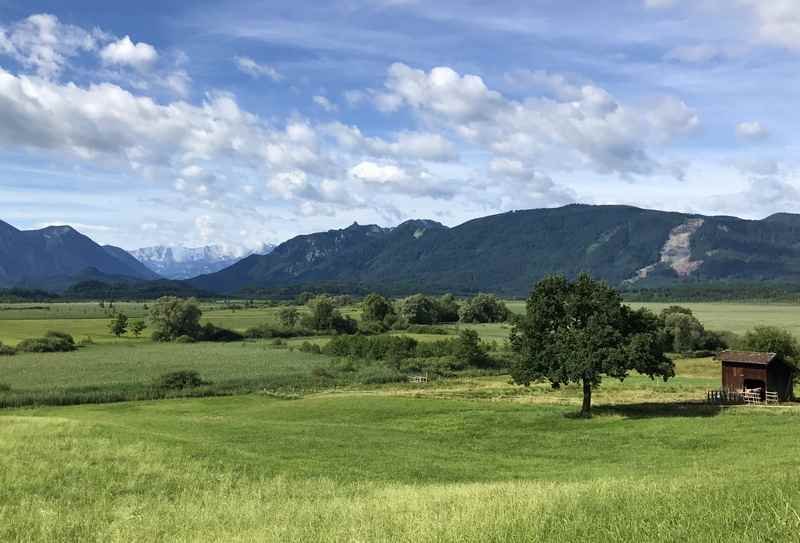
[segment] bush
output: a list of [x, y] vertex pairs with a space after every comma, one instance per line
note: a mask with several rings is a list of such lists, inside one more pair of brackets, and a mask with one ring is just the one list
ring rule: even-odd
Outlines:
[[233, 342], [240, 341], [244, 339], [243, 335], [235, 331], [217, 326], [211, 323], [208, 323], [201, 327], [198, 337], [198, 341], [217, 342]]
[[177, 337], [174, 341], [177, 343], [187, 344], [196, 342], [194, 338], [188, 335], [182, 335]]
[[322, 351], [320, 345], [307, 341], [305, 341], [300, 345], [299, 350], [302, 352], [314, 354], [321, 354]]
[[402, 382], [406, 380], [406, 376], [396, 369], [380, 365], [372, 365], [361, 368], [354, 376], [354, 380], [363, 384], [380, 384]]
[[362, 317], [365, 322], [382, 324], [387, 317], [395, 315], [395, 310], [391, 302], [383, 296], [378, 294], [372, 293], [367, 296], [362, 303]]
[[4, 345], [1, 341], [0, 343], [0, 356], [12, 356], [16, 354], [16, 352], [17, 352], [15, 348], [7, 345]]
[[788, 331], [780, 328], [769, 326], [759, 326], [747, 332], [741, 340], [741, 348], [752, 351], [771, 352], [775, 352], [780, 360], [790, 364], [797, 364], [797, 360], [800, 355], [800, 346], [794, 336]]
[[449, 335], [451, 331], [446, 328], [428, 325], [409, 325], [405, 330], [406, 332], [416, 334], [443, 335]]
[[464, 303], [461, 308], [459, 314], [460, 321], [466, 323], [489, 323], [504, 322], [508, 320], [511, 314], [506, 305], [495, 296], [490, 294], [479, 294]]
[[10, 392], [11, 391], [11, 387], [9, 384], [0, 382], [0, 393], [6, 392]]
[[278, 347], [283, 347], [287, 345], [287, 343], [284, 339], [280, 338], [277, 338], [272, 341], [272, 345]]
[[203, 380], [197, 371], [193, 370], [183, 370], [164, 374], [154, 381], [154, 386], [158, 388], [172, 390], [178, 390], [188, 388], [192, 388], [212, 384]]
[[251, 327], [245, 331], [244, 336], [253, 339], [263, 339], [282, 338], [286, 339], [296, 337], [302, 337], [315, 335], [314, 331], [307, 328], [301, 327], [288, 328], [283, 326], [276, 326], [269, 323], [265, 323], [255, 327]]
[[76, 348], [75, 343], [59, 337], [45, 337], [41, 338], [35, 338], [25, 339], [17, 345], [16, 352], [34, 352], [38, 353], [55, 352], [65, 352], [74, 351]]
[[61, 340], [71, 345], [75, 345], [75, 342], [73, 336], [67, 333], [58, 331], [47, 331], [44, 336], [46, 338], [51, 338]]
[[404, 358], [410, 358], [414, 356], [417, 348], [418, 342], [412, 338], [405, 336], [378, 336], [374, 337], [356, 336], [337, 336], [322, 348], [322, 352], [329, 355], [366, 360], [400, 360]]

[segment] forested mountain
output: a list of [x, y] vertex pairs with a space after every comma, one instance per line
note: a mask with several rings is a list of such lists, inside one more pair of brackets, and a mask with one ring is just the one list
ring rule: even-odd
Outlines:
[[758, 221], [648, 210], [625, 206], [569, 205], [561, 208], [517, 211], [476, 219], [450, 229], [434, 221], [410, 221], [392, 229], [354, 224], [346, 229], [299, 236], [280, 245], [268, 256], [251, 256], [224, 270], [189, 281], [192, 285], [205, 290], [230, 293], [248, 289], [273, 289], [290, 286], [334, 283], [378, 289], [393, 293], [450, 291], [461, 293], [488, 291], [508, 295], [525, 295], [533, 282], [550, 273], [576, 274], [585, 271], [619, 286], [654, 286], [679, 282], [736, 281], [800, 281], [800, 215], [780, 214]]
[[[745, 220], [733, 217], [712, 217], [618, 206], [571, 205], [559, 208], [511, 212], [477, 219], [452, 228], [427, 220], [413, 220], [392, 228], [354, 224], [345, 229], [298, 236], [282, 244], [266, 255], [251, 255], [221, 271], [188, 280], [186, 286], [199, 291], [225, 294], [330, 289], [355, 292], [378, 290], [394, 295], [420, 291], [466, 293], [484, 291], [516, 296], [525, 295], [535, 281], [548, 274], [561, 273], [573, 276], [584, 270], [617, 286], [634, 289], [729, 282], [800, 284], [800, 215], [781, 213], [762, 220]], [[157, 277], [122, 249], [99, 246], [70, 227], [54, 227], [24, 232], [0, 221], [0, 287], [22, 286], [64, 290], [78, 281], [117, 283], [126, 278], [141, 281]]]
[[56, 283], [60, 285], [69, 282], [71, 277], [93, 270], [101, 274], [149, 280], [159, 277], [142, 266], [128, 261], [118, 253], [122, 249], [113, 248], [109, 251], [69, 226], [52, 226], [37, 230], [19, 230], [0, 220], [0, 287], [20, 286], [50, 288]]

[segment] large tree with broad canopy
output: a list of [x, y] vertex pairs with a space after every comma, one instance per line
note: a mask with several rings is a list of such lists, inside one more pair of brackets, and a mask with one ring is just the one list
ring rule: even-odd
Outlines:
[[525, 316], [518, 319], [511, 333], [511, 343], [517, 357], [511, 374], [516, 383], [527, 385], [538, 380], [547, 380], [554, 386], [572, 383], [581, 383], [583, 387], [582, 417], [591, 417], [591, 403], [592, 389], [600, 384], [604, 376], [623, 380], [632, 371], [667, 380], [674, 375], [674, 364], [665, 354], [658, 317], [646, 309], [633, 310], [623, 303], [620, 294], [603, 282], [596, 281], [586, 274], [581, 274], [573, 283], [562, 276], [552, 276], [544, 279], [535, 286], [528, 298]]

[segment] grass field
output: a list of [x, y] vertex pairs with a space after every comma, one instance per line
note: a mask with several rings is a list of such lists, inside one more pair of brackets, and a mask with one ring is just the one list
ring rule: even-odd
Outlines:
[[[102, 340], [72, 353], [28, 354], [0, 358], [0, 381], [18, 393], [42, 399], [85, 392], [95, 401], [120, 400], [169, 370], [195, 369], [219, 386], [231, 396], [0, 410], [0, 541], [110, 542], [145, 541], [399, 541], [418, 542], [593, 541], [800, 541], [800, 470], [796, 469], [800, 406], [719, 408], [702, 403], [706, 389], [719, 387], [719, 365], [711, 359], [678, 360], [676, 378], [665, 382], [632, 374], [624, 383], [607, 379], [594, 393], [595, 417], [589, 421], [576, 418], [581, 396], [579, 387], [515, 386], [506, 376], [460, 377], [422, 384], [316, 386], [311, 370], [330, 359], [258, 341], [217, 344], [153, 344], [146, 340], [115, 339], [101, 335], [108, 319], [94, 307], [75, 305], [46, 310], [14, 308], [0, 311], [0, 338], [29, 337], [53, 328]], [[709, 328], [741, 332], [759, 323], [795, 329], [800, 308], [782, 305], [688, 304]], [[275, 317], [273, 307], [235, 311], [206, 307], [205, 319], [239, 330]], [[475, 325], [484, 339], [505, 341], [508, 325]], [[442, 336], [419, 334], [418, 339], [438, 339]], [[144, 313], [143, 307], [131, 306], [126, 311]]]
[[[0, 304], [0, 341], [13, 345], [26, 338], [40, 336], [50, 330], [66, 331], [77, 338], [91, 337], [93, 341], [101, 343], [138, 341], [130, 337], [116, 338], [108, 330], [109, 315], [95, 303], [71, 303], [67, 304]], [[800, 305], [780, 304], [710, 303], [688, 303], [683, 305], [690, 308], [707, 328], [742, 333], [756, 325], [772, 325], [788, 329], [800, 338]], [[231, 310], [220, 304], [204, 304], [204, 320], [239, 332], [267, 321], [275, 322], [279, 308], [271, 307]], [[468, 325], [448, 325], [449, 328], [476, 328], [484, 339], [501, 342], [508, 338], [510, 327], [504, 324], [472, 326]], [[147, 314], [142, 303], [116, 303], [117, 310], [132, 318], [142, 318]], [[630, 304], [636, 307], [647, 307], [657, 312], [671, 304], [648, 303], [644, 304]], [[507, 304], [514, 313], [524, 313], [524, 302], [513, 301]], [[343, 312], [358, 318], [359, 309], [351, 306]], [[438, 338], [421, 335], [417, 339], [432, 340]]]
[[3, 412], [0, 422], [0, 540], [7, 541], [715, 541], [794, 541], [800, 529], [800, 475], [796, 468], [796, 435], [800, 428], [800, 410], [735, 408], [719, 412], [695, 408], [636, 411], [621, 405], [588, 421], [573, 418], [574, 406], [531, 403], [517, 398], [479, 396], [468, 400], [443, 388], [435, 397], [390, 389], [377, 391], [318, 394], [290, 402], [257, 395]]

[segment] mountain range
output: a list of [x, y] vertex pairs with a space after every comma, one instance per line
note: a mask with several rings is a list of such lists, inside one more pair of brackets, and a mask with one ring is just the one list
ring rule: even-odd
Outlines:
[[253, 254], [267, 254], [274, 249], [275, 245], [265, 244], [258, 249], [245, 252], [216, 245], [193, 248], [188, 248], [180, 246], [155, 246], [132, 250], [129, 254], [135, 259], [157, 274], [168, 279], [188, 279], [199, 275], [217, 272], [234, 264], [243, 258]]
[[[451, 228], [430, 220], [411, 220], [393, 228], [355, 224], [343, 229], [298, 236], [277, 246], [268, 254], [252, 254], [218, 271], [189, 279], [181, 283], [197, 291], [227, 294], [264, 292], [334, 285], [340, 290], [378, 290], [393, 294], [447, 291], [462, 294], [484, 291], [513, 296], [525, 295], [535, 281], [552, 272], [573, 276], [584, 270], [617, 286], [639, 288], [680, 284], [702, 284], [721, 281], [760, 282], [800, 282], [800, 215], [781, 213], [759, 220], [649, 210], [626, 206], [595, 206], [574, 204], [565, 207], [510, 212], [476, 219]], [[155, 262], [185, 261], [196, 262], [221, 254], [202, 250], [192, 256], [163, 248], [133, 253], [154, 268], [145, 268], [130, 254], [114, 247], [101, 247], [69, 227], [52, 227], [26, 233], [0, 222], [0, 286], [48, 286], [79, 274], [125, 276], [141, 282], [153, 279]]]
[[36, 230], [20, 230], [0, 220], [0, 287], [43, 287], [56, 289], [68, 286], [76, 276], [120, 276], [140, 280], [158, 280], [158, 275], [147, 268], [122, 249], [111, 246], [103, 247], [69, 226], [50, 226]]
[[476, 219], [452, 228], [430, 221], [410, 221], [393, 228], [353, 225], [345, 229], [300, 236], [283, 243], [267, 256], [251, 256], [226, 269], [190, 280], [192, 286], [215, 292], [236, 292], [246, 288], [261, 289], [328, 283], [363, 286], [399, 294], [419, 291], [468, 293], [482, 291], [515, 296], [525, 295], [535, 281], [549, 274], [560, 273], [572, 276], [584, 271], [618, 286], [641, 287], [690, 282], [735, 281], [800, 281], [800, 215], [779, 214], [760, 220], [648, 210], [627, 206], [596, 206], [573, 204], [564, 207], [510, 212]]

